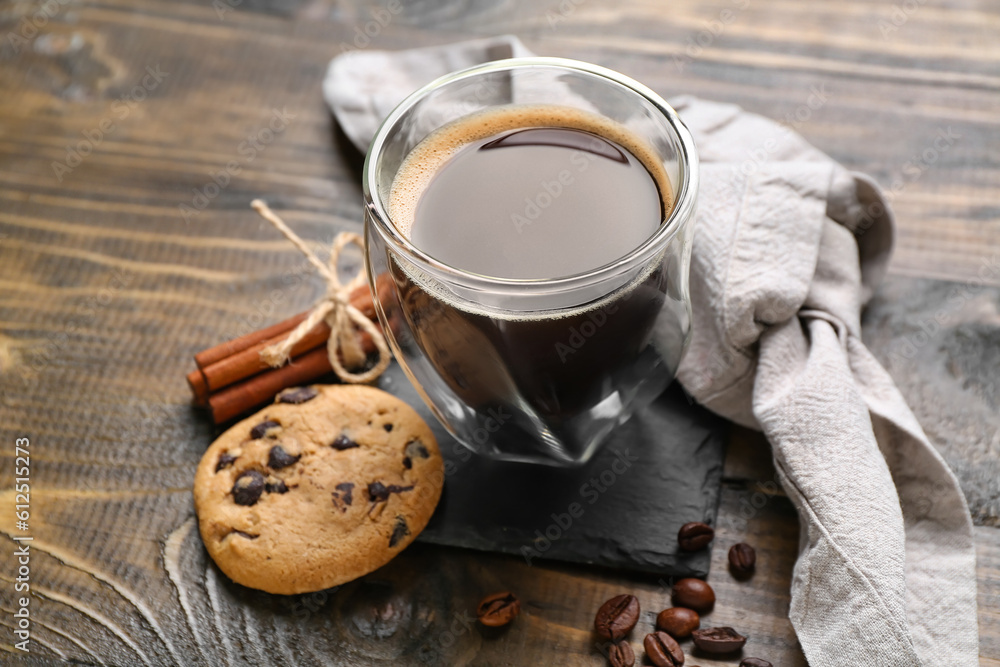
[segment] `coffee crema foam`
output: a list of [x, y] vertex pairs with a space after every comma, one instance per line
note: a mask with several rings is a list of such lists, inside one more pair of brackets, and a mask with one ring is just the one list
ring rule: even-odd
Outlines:
[[661, 198], [664, 217], [661, 224], [668, 218], [673, 208], [673, 194], [671, 185], [661, 160], [647, 143], [626, 127], [614, 121], [580, 109], [549, 105], [511, 105], [487, 110], [469, 115], [448, 123], [425, 137], [403, 161], [391, 185], [388, 204], [389, 218], [402, 235], [409, 239], [420, 199], [435, 175], [454, 156], [469, 144], [515, 130], [534, 128], [562, 128], [590, 132], [611, 140], [626, 149], [641, 162], [655, 182]]
[[[654, 181], [661, 199], [663, 215], [660, 226], [668, 219], [674, 207], [673, 190], [662, 161], [648, 144], [625, 126], [610, 119], [576, 108], [551, 105], [511, 105], [477, 112], [448, 123], [425, 137], [404, 159], [390, 187], [387, 210], [391, 223], [409, 241], [421, 197], [437, 173], [460, 151], [473, 143], [513, 131], [534, 128], [560, 128], [589, 132], [610, 140], [629, 151], [645, 168]], [[653, 272], [660, 267], [667, 252], [666, 247], [616, 289], [582, 305], [532, 311], [524, 311], [495, 307], [461, 298], [436, 278], [405, 260], [395, 262], [419, 288], [450, 306], [472, 314], [510, 321], [557, 320], [608, 307], [648, 279]]]

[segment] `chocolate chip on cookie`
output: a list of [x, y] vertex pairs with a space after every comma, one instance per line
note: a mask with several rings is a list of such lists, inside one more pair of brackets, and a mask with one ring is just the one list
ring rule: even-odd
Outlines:
[[250, 436], [253, 440], [264, 438], [268, 433], [281, 427], [279, 422], [272, 420], [265, 420], [252, 428], [250, 432]]
[[265, 486], [265, 491], [268, 493], [272, 493], [283, 494], [288, 492], [288, 488], [284, 481], [273, 476], [269, 476], [266, 481]]
[[278, 444], [271, 447], [268, 458], [268, 466], [275, 470], [284, 468], [292, 465], [298, 461], [301, 457], [292, 455], [287, 452], [282, 445]]
[[396, 522], [389, 540], [389, 547], [394, 548], [404, 536], [409, 535], [409, 528], [405, 518], [401, 515], [396, 517]]
[[319, 395], [318, 390], [313, 387], [297, 387], [284, 390], [276, 396], [276, 402], [290, 404], [301, 404], [309, 401]]
[[331, 448], [341, 451], [354, 448], [358, 448], [360, 445], [345, 434], [340, 434], [331, 444]]
[[406, 456], [410, 458], [417, 458], [426, 459], [429, 457], [429, 453], [426, 447], [418, 438], [407, 443], [405, 450]]
[[332, 493], [334, 506], [339, 508], [342, 512], [346, 512], [348, 507], [352, 505], [353, 498], [352, 495], [354, 483], [341, 483], [336, 485], [335, 489]]
[[257, 503], [265, 487], [265, 483], [264, 476], [259, 472], [255, 470], [248, 470], [237, 477], [232, 488], [232, 495], [235, 503], [245, 506], [251, 506]]
[[237, 457], [233, 455], [228, 452], [223, 452], [219, 457], [215, 468], [215, 472], [218, 472], [224, 469], [229, 467], [236, 461]]
[[385, 485], [378, 481], [368, 484], [368, 494], [371, 501], [375, 503], [385, 501], [389, 498], [390, 494], [403, 492], [412, 490], [415, 487], [412, 485], [404, 487], [399, 485]]

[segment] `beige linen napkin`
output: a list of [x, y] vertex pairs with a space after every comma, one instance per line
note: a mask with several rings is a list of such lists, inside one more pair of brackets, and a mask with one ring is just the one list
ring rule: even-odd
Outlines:
[[[892, 244], [893, 220], [879, 191], [867, 177], [847, 172], [789, 128], [727, 104], [680, 96], [670, 101], [693, 133], [701, 156], [701, 183], [691, 271], [693, 337], [678, 379], [696, 400], [734, 421], [763, 431], [771, 443], [781, 482], [800, 513], [800, 554], [794, 570], [789, 614], [809, 663], [815, 667], [855, 665], [971, 667], [978, 664], [975, 558], [970, 515], [956, 479], [926, 437], [887, 373], [861, 342], [860, 310], [884, 275]], [[381, 119], [408, 93], [444, 73], [497, 58], [530, 54], [515, 37], [498, 38], [396, 53], [351, 51], [332, 60], [324, 86], [325, 96], [348, 137], [364, 152]]]

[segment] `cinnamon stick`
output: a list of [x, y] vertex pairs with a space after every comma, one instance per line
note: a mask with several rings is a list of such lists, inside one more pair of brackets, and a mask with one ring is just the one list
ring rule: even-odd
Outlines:
[[[302, 313], [261, 331], [221, 344], [195, 356], [201, 372], [201, 378], [194, 372], [187, 377], [197, 404], [204, 404], [201, 399], [214, 392], [269, 368], [268, 364], [260, 359], [260, 351], [284, 339], [309, 313]], [[292, 358], [324, 344], [329, 339], [330, 329], [325, 323], [320, 323], [303, 338], [292, 350]], [[350, 303], [370, 318], [374, 318], [374, 305], [367, 285], [361, 285], [350, 294]], [[215, 361], [205, 364], [206, 360], [214, 359], [228, 349], [233, 350]], [[280, 330], [278, 334], [268, 337], [262, 337], [266, 332]]]
[[228, 357], [243, 351], [261, 342], [290, 332], [308, 316], [308, 312], [303, 312], [269, 327], [220, 344], [194, 355], [195, 361], [199, 369], [203, 369]]
[[[261, 350], [284, 339], [287, 333], [260, 342], [253, 346], [202, 369], [207, 390], [212, 393], [271, 367], [259, 357]], [[299, 356], [324, 344], [330, 337], [330, 328], [324, 321], [315, 327], [297, 344], [292, 348], [291, 357]]]
[[[209, 407], [215, 424], [224, 423], [270, 400], [282, 389], [310, 382], [332, 371], [325, 345], [331, 335], [328, 324], [320, 323], [292, 348], [290, 364], [274, 370], [260, 359], [260, 351], [268, 346], [284, 340], [291, 331], [307, 317], [308, 313], [300, 314], [259, 331], [226, 342], [204, 351], [195, 356], [199, 368], [188, 375], [187, 379], [197, 405]], [[372, 320], [376, 319], [375, 307], [368, 285], [361, 285], [350, 294], [350, 304]], [[363, 331], [357, 331], [363, 352], [370, 354], [378, 349], [371, 337]], [[379, 276], [377, 283], [380, 292], [390, 287], [387, 276]]]
[[207, 405], [209, 393], [207, 382], [203, 373], [199, 368], [187, 375], [187, 381], [192, 392], [195, 404], [202, 407]]
[[249, 379], [226, 388], [210, 396], [208, 402], [214, 423], [220, 424], [271, 400], [282, 389], [307, 383], [332, 371], [326, 348], [317, 348], [281, 367], [255, 376]]

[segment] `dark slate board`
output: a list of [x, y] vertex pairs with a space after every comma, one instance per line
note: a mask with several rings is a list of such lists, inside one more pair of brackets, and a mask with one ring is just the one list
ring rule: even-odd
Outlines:
[[706, 577], [709, 569], [709, 550], [688, 554], [678, 551], [676, 536], [681, 524], [696, 520], [715, 525], [723, 464], [726, 422], [690, 401], [675, 382], [657, 401], [618, 429], [588, 464], [578, 468], [562, 469], [549, 466], [491, 461], [470, 453], [448, 434], [423, 403], [399, 367], [394, 363], [379, 382], [381, 387], [412, 404], [433, 429], [447, 463], [444, 494], [432, 520], [419, 539], [424, 542], [518, 555], [531, 564], [546, 559], [598, 565], [661, 575]]

